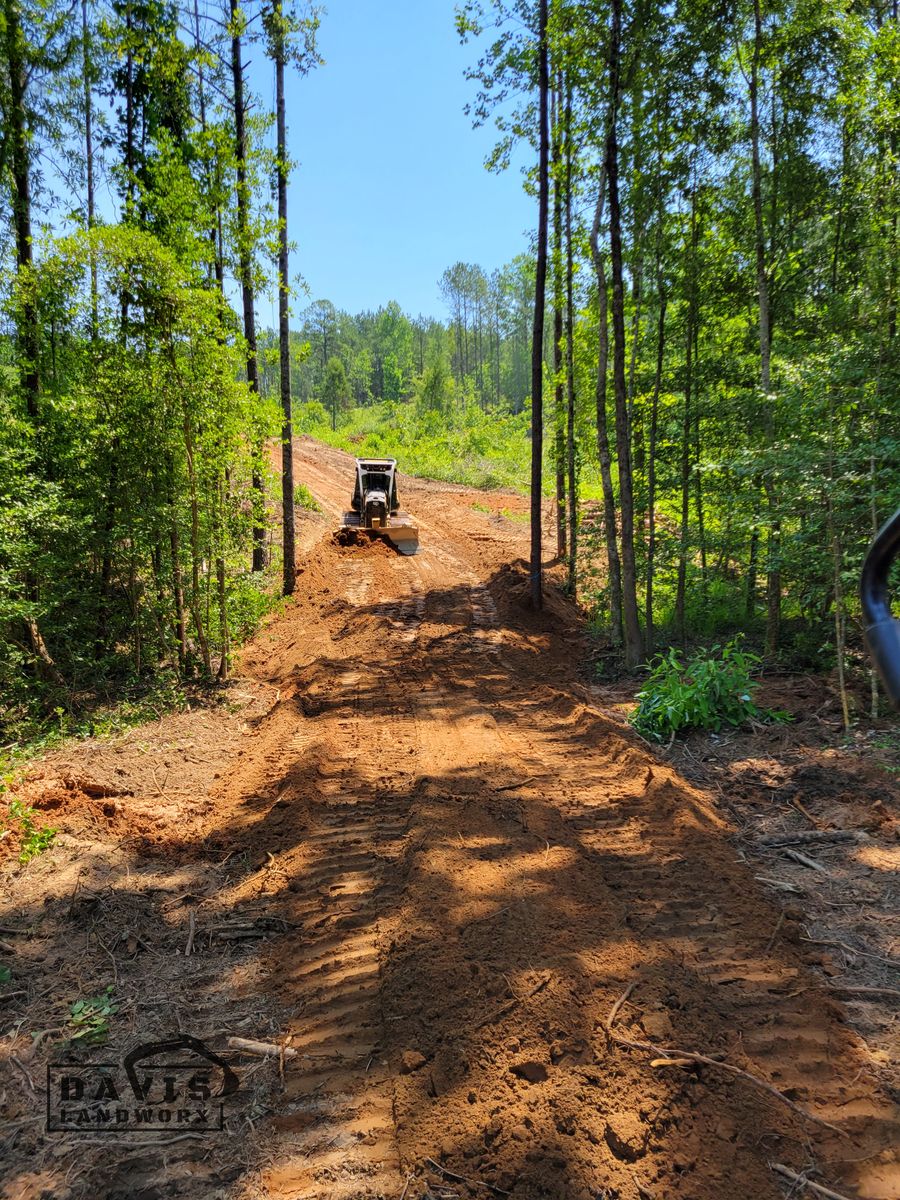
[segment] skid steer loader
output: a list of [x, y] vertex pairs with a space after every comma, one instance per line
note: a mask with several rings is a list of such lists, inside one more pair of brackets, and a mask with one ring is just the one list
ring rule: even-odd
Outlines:
[[356, 477], [350, 511], [346, 512], [338, 537], [343, 543], [356, 541], [359, 535], [387, 538], [403, 555], [414, 555], [418, 548], [418, 530], [407, 513], [400, 510], [398, 497], [395, 459], [356, 458]]

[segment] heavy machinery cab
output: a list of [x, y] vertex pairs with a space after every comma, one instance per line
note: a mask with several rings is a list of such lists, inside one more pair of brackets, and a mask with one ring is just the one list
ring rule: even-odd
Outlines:
[[399, 503], [396, 476], [396, 459], [356, 459], [356, 481], [351, 503], [352, 510], [363, 515], [385, 518], [399, 512]]

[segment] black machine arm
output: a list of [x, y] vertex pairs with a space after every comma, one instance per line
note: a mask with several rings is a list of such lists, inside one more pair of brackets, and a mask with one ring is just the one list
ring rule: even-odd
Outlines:
[[863, 568], [860, 588], [863, 614], [866, 626], [866, 639], [886, 691], [894, 705], [900, 707], [900, 620], [892, 616], [888, 593], [888, 578], [891, 565], [900, 553], [900, 508], [877, 534], [868, 553]]

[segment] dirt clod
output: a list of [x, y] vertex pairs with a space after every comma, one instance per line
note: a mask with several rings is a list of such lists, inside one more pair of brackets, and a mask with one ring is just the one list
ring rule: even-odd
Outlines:
[[403, 1074], [410, 1074], [424, 1066], [427, 1060], [424, 1055], [417, 1051], [413, 1050], [407, 1050], [402, 1053], [401, 1060], [401, 1070]]
[[510, 1071], [516, 1076], [532, 1084], [545, 1082], [548, 1077], [548, 1069], [541, 1061], [527, 1060], [510, 1066]]
[[622, 1161], [631, 1163], [636, 1161], [646, 1153], [647, 1130], [637, 1116], [629, 1113], [620, 1113], [608, 1118], [604, 1130], [605, 1140], [613, 1154]]

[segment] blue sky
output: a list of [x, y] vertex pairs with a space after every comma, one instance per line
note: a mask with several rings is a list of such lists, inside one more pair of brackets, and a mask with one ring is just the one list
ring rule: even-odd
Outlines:
[[[476, 93], [462, 72], [476, 57], [476, 47], [460, 45], [454, 26], [453, 0], [328, 0], [318, 39], [326, 64], [304, 79], [290, 78], [286, 88], [289, 153], [299, 165], [292, 178], [288, 217], [290, 238], [296, 245], [290, 268], [304, 276], [311, 294], [294, 298], [295, 313], [313, 299], [327, 298], [350, 312], [376, 307], [394, 298], [411, 314], [445, 315], [437, 281], [445, 268], [458, 260], [480, 263], [488, 271], [528, 248], [528, 232], [535, 222], [534, 204], [523, 192], [520, 168], [527, 159], [524, 149], [511, 169], [497, 176], [482, 165], [495, 140], [492, 129], [473, 130], [462, 108]], [[267, 72], [255, 81], [265, 104], [272, 103], [272, 82]]]

